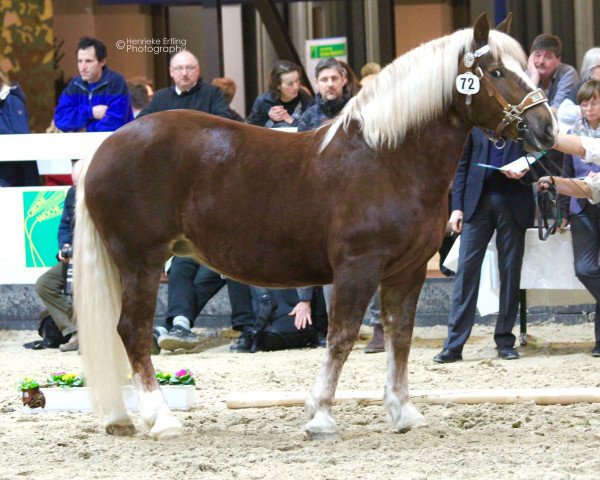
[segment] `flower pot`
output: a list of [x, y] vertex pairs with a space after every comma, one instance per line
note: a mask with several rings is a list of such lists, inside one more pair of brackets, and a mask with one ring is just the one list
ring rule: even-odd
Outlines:
[[30, 409], [39, 408], [44, 408], [46, 404], [46, 401], [44, 393], [40, 391], [40, 387], [34, 387], [36, 388], [24, 389], [22, 391], [22, 402], [24, 406]]
[[[64, 388], [58, 387], [53, 387], [49, 388], [42, 388], [40, 392], [45, 398], [45, 408], [38, 410], [33, 410], [23, 407], [24, 413], [30, 413], [42, 411], [49, 412], [69, 411], [70, 412], [90, 412], [93, 410], [91, 393], [89, 387]], [[182, 386], [160, 386], [162, 392], [169, 407], [174, 410], [189, 410], [193, 404], [194, 386], [188, 385]], [[138, 411], [139, 408], [137, 395], [132, 386], [123, 386], [123, 398], [126, 406], [129, 411]]]

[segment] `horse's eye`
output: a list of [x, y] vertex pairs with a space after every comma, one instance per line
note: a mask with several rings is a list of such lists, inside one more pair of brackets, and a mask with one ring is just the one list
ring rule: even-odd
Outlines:
[[496, 78], [501, 78], [503, 75], [501, 70], [497, 69], [490, 71], [490, 73], [491, 75]]

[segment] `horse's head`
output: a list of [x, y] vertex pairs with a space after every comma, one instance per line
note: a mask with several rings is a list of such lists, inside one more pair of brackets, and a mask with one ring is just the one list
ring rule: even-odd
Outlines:
[[490, 31], [486, 14], [482, 14], [476, 21], [473, 28], [473, 41], [472, 50], [459, 59], [459, 70], [456, 85], [455, 99], [464, 104], [467, 116], [474, 125], [490, 131], [490, 135], [495, 138], [497, 143], [503, 144], [503, 138], [511, 139], [523, 144], [524, 148], [531, 151], [551, 148], [556, 142], [558, 128], [544, 92], [533, 85], [523, 70], [525, 55], [519, 44], [505, 33], [510, 25], [511, 15], [494, 30]]

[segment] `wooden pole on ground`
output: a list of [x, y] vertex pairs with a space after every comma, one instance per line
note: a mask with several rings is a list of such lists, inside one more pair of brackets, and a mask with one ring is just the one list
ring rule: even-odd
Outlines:
[[[507, 389], [495, 388], [493, 389], [436, 390], [413, 390], [410, 395], [413, 402], [436, 404], [454, 403], [461, 404], [478, 404], [482, 403], [511, 404], [521, 402], [533, 402], [540, 405], [584, 403], [600, 403], [600, 388], [527, 388]], [[302, 406], [306, 398], [307, 392], [275, 392], [259, 391], [257, 392], [240, 392], [232, 393], [225, 399], [227, 407], [231, 409], [252, 408], [262, 408], [280, 406]], [[337, 391], [334, 403], [352, 401], [362, 405], [381, 405], [383, 401], [383, 395], [381, 391]]]

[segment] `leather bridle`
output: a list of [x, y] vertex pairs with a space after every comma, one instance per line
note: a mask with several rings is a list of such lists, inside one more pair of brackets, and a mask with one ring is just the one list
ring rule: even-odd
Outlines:
[[[476, 51], [466, 53], [463, 58], [463, 62], [466, 68], [466, 71], [476, 75], [484, 86], [489, 96], [493, 96], [502, 108], [504, 115], [502, 119], [494, 130], [490, 139], [499, 150], [504, 147], [505, 140], [502, 137], [504, 130], [512, 124], [516, 124], [516, 128], [520, 132], [521, 136], [517, 138], [518, 143], [523, 143], [523, 134], [527, 129], [527, 125], [523, 117], [524, 112], [540, 104], [548, 102], [545, 92], [539, 88], [527, 94], [518, 105], [514, 105], [509, 102], [477, 64], [478, 58], [486, 53], [491, 49], [486, 45]], [[468, 112], [470, 114], [471, 106], [470, 97], [466, 101]]]

